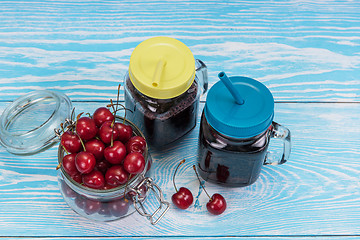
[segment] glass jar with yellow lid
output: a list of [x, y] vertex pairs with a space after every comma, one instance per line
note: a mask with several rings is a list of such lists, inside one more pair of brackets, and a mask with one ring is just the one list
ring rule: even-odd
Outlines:
[[127, 118], [138, 126], [144, 134], [151, 147], [163, 147], [175, 141], [183, 136], [194, 128], [197, 122], [198, 108], [200, 95], [206, 92], [208, 84], [206, 65], [201, 60], [195, 59], [190, 49], [183, 43], [173, 38], [167, 37], [154, 37], [141, 42], [133, 51], [130, 59], [129, 70], [125, 77], [125, 107], [130, 110], [127, 113]]

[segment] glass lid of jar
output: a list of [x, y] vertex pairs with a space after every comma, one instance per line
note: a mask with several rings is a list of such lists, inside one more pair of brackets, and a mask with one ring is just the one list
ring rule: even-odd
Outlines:
[[13, 102], [5, 109], [0, 117], [0, 142], [8, 152], [15, 154], [28, 155], [37, 153], [48, 148], [58, 141], [58, 138], [53, 130], [59, 128], [61, 123], [66, 119], [71, 117], [72, 104], [70, 99], [65, 95], [59, 92], [47, 90], [38, 90], [20, 97]]

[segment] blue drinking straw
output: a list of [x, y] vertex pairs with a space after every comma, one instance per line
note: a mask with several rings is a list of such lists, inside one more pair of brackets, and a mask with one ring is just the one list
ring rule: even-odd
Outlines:
[[223, 82], [234, 98], [236, 103], [240, 105], [244, 104], [244, 99], [242, 98], [234, 85], [224, 72], [220, 72], [218, 75], [219, 79]]

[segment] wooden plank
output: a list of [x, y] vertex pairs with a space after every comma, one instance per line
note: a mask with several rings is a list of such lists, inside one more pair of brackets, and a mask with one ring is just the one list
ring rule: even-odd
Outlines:
[[112, 1], [59, 1], [2, 1], [0, 11], [0, 101], [12, 101], [20, 94], [39, 89], [56, 89], [62, 91], [77, 101], [105, 101], [116, 96], [115, 89], [127, 71], [131, 52], [141, 41], [153, 36], [164, 35], [177, 38], [187, 44], [197, 58], [202, 59], [209, 67], [210, 86], [217, 81], [217, 72], [224, 70], [230, 75], [241, 75], [255, 78], [269, 87], [277, 101], [360, 101], [360, 57], [359, 53], [360, 37], [360, 6], [357, 1], [278, 1], [274, 2], [262, 1], [228, 1], [224, 2], [212, 1]]
[[[199, 197], [200, 188], [191, 166], [195, 163], [197, 142], [198, 126], [174, 146], [160, 152], [152, 151], [153, 163], [153, 178], [161, 187], [169, 202], [173, 193], [172, 175], [178, 162], [185, 157], [187, 160], [177, 173], [177, 186], [187, 186], [193, 193], [197, 202], [187, 210], [178, 210], [172, 204], [168, 213], [158, 225], [152, 226], [142, 217], [136, 213], [122, 220], [104, 224], [90, 221], [77, 215], [67, 206], [59, 193], [55, 167], [57, 159], [56, 146], [40, 154], [29, 156], [13, 156], [0, 147], [0, 236], [19, 237], [103, 237], [107, 236], [138, 237], [197, 237], [202, 239], [216, 237], [254, 237], [294, 239], [293, 237], [302, 237], [321, 236], [325, 239], [332, 239], [331, 236], [356, 237], [360, 234], [360, 208], [359, 159], [360, 129], [357, 124], [360, 117], [360, 104], [352, 103], [312, 103], [277, 103], [275, 120], [291, 129], [293, 141], [292, 153], [289, 162], [281, 166], [265, 166], [258, 181], [249, 187], [241, 188], [226, 188], [205, 182], [209, 194], [218, 192], [224, 195], [228, 203], [228, 208], [222, 216], [210, 216], [205, 207], [207, 200], [203, 192]], [[79, 111], [93, 111], [104, 103], [74, 103]], [[0, 112], [4, 109], [5, 104], [0, 102]]]
[[[216, 239], [232, 240], [236, 240], [236, 239], [240, 240], [244, 239], [257, 240], [266, 240], [275, 239], [272, 237], [267, 236], [255, 237], [248, 236], [242, 237], [238, 237], [231, 236], [227, 237], [223, 237], [219, 238]], [[350, 240], [357, 239], [360, 237], [358, 236], [319, 236], [321, 237], [316, 236], [316, 240], [330, 240], [337, 239]], [[145, 240], [158, 239], [158, 237], [108, 237], [104, 238], [100, 237], [96, 237], [97, 240], [119, 239], [126, 240], [131, 240], [138, 239]], [[309, 237], [300, 237], [294, 236], [296, 237], [285, 236], [287, 237], [276, 237], [276, 239], [281, 240], [313, 240], [315, 236]], [[61, 239], [72, 240], [85, 239], [81, 237], [73, 237], [67, 238], [69, 237], [53, 238], [47, 238], [37, 237], [36, 239], [42, 240]], [[181, 239], [205, 240], [210, 240], [215, 238], [212, 237], [181, 237]], [[161, 237], [161, 239], [168, 240], [179, 239], [178, 237]], [[32, 239], [34, 238], [26, 238], [21, 237], [23, 238], [7, 238], [8, 240], [23, 239], [25, 240]]]

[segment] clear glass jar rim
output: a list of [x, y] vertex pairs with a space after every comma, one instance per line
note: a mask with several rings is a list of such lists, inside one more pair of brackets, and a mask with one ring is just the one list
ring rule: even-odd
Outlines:
[[[7, 106], [0, 117], [0, 142], [6, 149], [9, 153], [27, 155], [34, 154], [48, 148], [58, 140], [54, 132], [54, 128], [59, 126], [66, 118], [70, 118], [72, 104], [70, 99], [64, 94], [59, 92], [47, 90], [38, 90], [20, 97]], [[29, 115], [38, 116], [42, 116], [46, 115], [46, 119], [37, 119], [35, 126], [33, 124], [29, 124]], [[17, 122], [23, 122], [23, 128], [21, 131], [17, 131], [13, 125], [19, 124]], [[50, 103], [53, 109], [46, 109], [49, 105]], [[32, 108], [39, 112], [31, 112]]]

